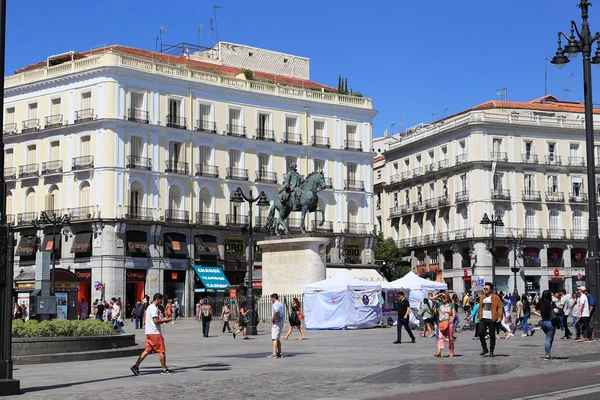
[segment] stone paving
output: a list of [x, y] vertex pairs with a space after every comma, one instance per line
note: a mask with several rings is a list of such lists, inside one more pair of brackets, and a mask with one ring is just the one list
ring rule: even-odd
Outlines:
[[[15, 374], [25, 393], [18, 399], [113, 399], [117, 398], [140, 399], [178, 399], [182, 398], [223, 399], [248, 398], [327, 399], [363, 399], [395, 394], [415, 392], [490, 380], [508, 379], [514, 376], [525, 376], [564, 369], [565, 364], [585, 362], [589, 366], [600, 364], [600, 341], [589, 343], [560, 340], [558, 331], [552, 354], [563, 359], [543, 361], [544, 334], [540, 330], [531, 338], [514, 337], [497, 341], [496, 358], [479, 357], [480, 344], [472, 339], [472, 331], [457, 334], [456, 358], [435, 359], [436, 340], [417, 337], [417, 343], [392, 344], [396, 334], [395, 328], [351, 331], [308, 331], [306, 341], [299, 341], [297, 331], [283, 345], [284, 359], [265, 359], [270, 352], [270, 325], [259, 325], [259, 335], [246, 340], [221, 333], [216, 322], [211, 328], [211, 336], [203, 339], [200, 324], [188, 318], [164, 329], [168, 365], [175, 373], [170, 376], [161, 376], [158, 356], [149, 356], [141, 366], [142, 377], [133, 376], [129, 369], [135, 358], [53, 364], [18, 366]], [[136, 331], [129, 322], [126, 326], [128, 333], [135, 332], [139, 343], [143, 343], [143, 330]], [[404, 331], [403, 340], [409, 339]]]

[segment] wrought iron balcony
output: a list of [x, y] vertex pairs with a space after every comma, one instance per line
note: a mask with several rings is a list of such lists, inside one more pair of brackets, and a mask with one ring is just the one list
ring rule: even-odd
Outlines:
[[345, 140], [344, 143], [344, 149], [347, 150], [358, 151], [362, 151], [362, 143], [361, 141], [351, 140]]
[[550, 239], [565, 239], [567, 238], [566, 231], [565, 229], [547, 229], [547, 238]]
[[396, 246], [400, 248], [406, 248], [410, 247], [411, 243], [411, 240], [409, 239], [401, 239], [396, 241]]
[[426, 206], [424, 202], [419, 202], [412, 205], [412, 211], [415, 212], [420, 212], [425, 210], [426, 208]]
[[529, 239], [542, 239], [543, 237], [543, 233], [542, 229], [536, 228], [525, 228], [523, 231], [523, 237]]
[[456, 163], [457, 165], [460, 164], [467, 162], [467, 154], [465, 153], [461, 154], [456, 156]]
[[242, 125], [238, 125], [228, 124], [226, 127], [226, 135], [229, 136], [240, 137], [245, 138], [246, 136], [246, 127]]
[[226, 171], [226, 179], [234, 180], [238, 180], [245, 181], [249, 180], [248, 170], [246, 169], [234, 168], [227, 168]]
[[538, 162], [538, 158], [537, 154], [529, 153], [530, 154], [524, 153], [526, 154], [522, 154], [522, 162], [528, 164], [537, 164]]
[[438, 170], [444, 169], [449, 167], [449, 161], [446, 159], [438, 161]]
[[585, 165], [585, 158], [583, 157], [569, 157], [568, 160], [568, 165], [571, 166], [577, 166], [584, 167]]
[[438, 243], [447, 242], [451, 240], [451, 237], [450, 232], [441, 232], [437, 234], [437, 238], [436, 240]]
[[574, 192], [570, 192], [569, 195], [569, 201], [573, 203], [585, 203], [588, 201], [588, 197], [587, 193], [581, 192], [576, 193]]
[[126, 168], [134, 169], [147, 170], [149, 171], [152, 170], [152, 162], [151, 158], [142, 157], [136, 156], [127, 156], [127, 161]]
[[[496, 238], [507, 238], [511, 236], [511, 232], [509, 228], [507, 227], [495, 227], [494, 230], [494, 234]], [[490, 238], [492, 234], [492, 230], [491, 226], [487, 225], [485, 227], [485, 235]]]
[[94, 156], [93, 156], [87, 155], [89, 156], [84, 156], [76, 157], [72, 159], [72, 170], [75, 171], [85, 170], [94, 168]]
[[411, 178], [412, 176], [412, 175], [411, 171], [405, 171], [401, 173], [400, 178], [401, 181], [407, 180]]
[[589, 230], [577, 229], [572, 229], [570, 232], [570, 238], [574, 240], [587, 240], [589, 236]]
[[467, 237], [471, 237], [473, 236], [471, 228], [467, 228], [465, 229], [455, 230], [454, 233], [454, 238], [455, 240], [466, 239]]
[[291, 232], [300, 232], [301, 230], [301, 219], [298, 217], [289, 217], [288, 220], [288, 227]]
[[134, 122], [149, 124], [149, 113], [148, 111], [144, 111], [139, 109], [129, 108], [128, 111], [128, 120]]
[[432, 199], [427, 199], [425, 203], [426, 209], [432, 209], [437, 207], [438, 205], [438, 199], [436, 198], [430, 198]]
[[333, 222], [331, 221], [323, 221], [323, 225], [320, 225], [320, 221], [316, 220], [312, 220], [311, 223], [311, 229], [313, 232], [328, 233], [333, 233]]
[[31, 164], [29, 164], [21, 166], [19, 166], [19, 178], [23, 178], [36, 177], [39, 175], [39, 164], [35, 163]]
[[540, 191], [530, 190], [523, 190], [522, 193], [522, 201], [530, 201], [537, 202], [541, 201], [541, 195]]
[[330, 144], [329, 137], [325, 136], [318, 136], [314, 135], [312, 138], [311, 146], [315, 147], [326, 148], [330, 148]]
[[365, 223], [346, 222], [345, 227], [345, 233], [362, 235], [371, 234], [372, 232], [372, 228], [371, 224]]
[[560, 156], [552, 155], [546, 155], [545, 158], [545, 164], [547, 165], [551, 165], [558, 166], [562, 165], [561, 157]]
[[227, 214], [226, 217], [226, 225], [229, 227], [244, 227], [249, 225], [249, 220], [248, 216], [233, 214]]
[[206, 226], [218, 226], [220, 225], [219, 218], [219, 214], [217, 213], [203, 212], [197, 212], [196, 215], [196, 223], [197, 225]]
[[491, 152], [491, 160], [494, 161], [506, 162], [508, 161], [508, 157], [506, 152]]
[[256, 129], [256, 133], [255, 134], [254, 139], [259, 140], [275, 142], [275, 134], [273, 130], [263, 129]]
[[3, 134], [6, 135], [12, 135], [17, 134], [17, 124], [15, 123], [8, 123], [3, 125]]
[[399, 217], [407, 212], [408, 210], [405, 206], [399, 207], [401, 206], [397, 206], [395, 207], [391, 207], [389, 210], [389, 217], [392, 218]]
[[492, 189], [491, 192], [491, 199], [496, 200], [510, 200], [511, 196], [510, 195], [510, 190], [500, 189]]
[[169, 222], [186, 224], [190, 222], [189, 215], [188, 211], [171, 209], [166, 209], [165, 212], [165, 222]]
[[173, 115], [169, 114], [166, 117], [166, 126], [169, 127], [179, 129], [187, 129], [187, 122], [186, 117], [181, 117], [177, 115]]
[[40, 125], [39, 118], [34, 118], [27, 120], [23, 121], [23, 124], [22, 133], [26, 133], [36, 131], [40, 129]]
[[553, 191], [547, 191], [545, 194], [545, 198], [546, 202], [563, 202], [565, 201], [564, 194], [563, 192]]
[[13, 214], [7, 214], [6, 217], [6, 223], [10, 226], [14, 226], [16, 221], [15, 215]]
[[302, 138], [301, 134], [297, 133], [288, 132], [284, 132], [283, 134], [283, 138], [282, 142], [284, 143], [302, 145]]
[[189, 173], [188, 163], [187, 162], [165, 161], [165, 173], [169, 173], [180, 174], [188, 175]]
[[218, 178], [219, 174], [218, 173], [218, 166], [212, 165], [200, 164], [196, 164], [196, 176], [200, 176]]
[[4, 169], [4, 175], [5, 179], [9, 180], [10, 179], [16, 179], [16, 168], [14, 167], [7, 167], [5, 168]]
[[437, 203], [438, 207], [442, 207], [449, 206], [450, 204], [450, 200], [446, 195], [437, 197]]
[[150, 208], [135, 206], [125, 206], [125, 213], [124, 218], [130, 220], [153, 221], [154, 219], [154, 209]]
[[92, 219], [93, 214], [93, 210], [92, 206], [82, 206], [84, 207], [79, 207], [71, 209], [69, 211], [70, 220], [73, 221], [79, 221], [88, 220]]
[[414, 168], [412, 172], [412, 176], [415, 177], [421, 176], [423, 173], [423, 169], [420, 167], [416, 167], [418, 168]]
[[401, 181], [400, 174], [395, 174], [390, 176], [390, 184], [393, 184]]
[[209, 121], [207, 120], [199, 119], [197, 120], [196, 129], [198, 131], [212, 133], [217, 133], [217, 129], [216, 122]]
[[437, 234], [431, 234], [423, 236], [423, 240], [425, 245], [429, 244], [433, 244], [436, 243], [437, 239]]
[[37, 223], [38, 217], [38, 213], [36, 212], [26, 212], [24, 213], [18, 213], [17, 216], [17, 225], [20, 226], [25, 226], [34, 225]]
[[455, 203], [464, 202], [468, 202], [469, 200], [468, 191], [466, 190], [462, 191], [460, 191], [455, 193]]
[[62, 159], [57, 161], [53, 161], [43, 162], [42, 165], [41, 170], [41, 174], [44, 175], [59, 174], [63, 172], [63, 163]]
[[360, 180], [345, 180], [344, 183], [344, 190], [351, 191], [363, 191], [365, 190], [364, 186], [364, 182]]
[[257, 170], [256, 173], [256, 182], [269, 183], [276, 184], [277, 182], [277, 174], [273, 172], [272, 172]]
[[421, 246], [425, 244], [424, 241], [424, 239], [422, 235], [418, 235], [420, 236], [413, 237], [411, 243], [414, 246]]
[[424, 173], [426, 174], [431, 173], [436, 171], [436, 165], [435, 163], [431, 163], [433, 164], [426, 165], [424, 169]]
[[88, 109], [84, 109], [75, 111], [75, 117], [74, 124], [81, 123], [92, 121], [95, 119], [94, 114], [94, 109], [90, 108], [86, 108]]
[[267, 221], [267, 215], [258, 215], [260, 216], [255, 216], [254, 227], [258, 229], [261, 228], [265, 226]]
[[56, 115], [46, 116], [45, 119], [45, 129], [55, 128], [58, 127], [63, 126], [63, 115], [61, 114], [54, 114]]

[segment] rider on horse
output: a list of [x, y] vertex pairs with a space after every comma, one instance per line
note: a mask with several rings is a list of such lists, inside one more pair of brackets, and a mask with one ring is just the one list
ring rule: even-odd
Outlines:
[[289, 173], [285, 174], [283, 186], [279, 191], [279, 196], [282, 203], [287, 202], [291, 197], [292, 210], [295, 210], [296, 206], [296, 198], [295, 189], [300, 185], [302, 181], [302, 177], [297, 171], [297, 167], [295, 164], [291, 164], [289, 169]]

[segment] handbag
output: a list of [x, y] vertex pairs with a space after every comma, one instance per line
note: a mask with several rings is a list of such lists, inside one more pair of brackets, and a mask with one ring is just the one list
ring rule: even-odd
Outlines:
[[439, 324], [439, 329], [440, 331], [444, 331], [448, 329], [449, 325], [449, 321], [445, 320], [447, 321], [440, 321]]
[[305, 316], [304, 315], [302, 312], [298, 311], [297, 314], [298, 319], [300, 320], [304, 319]]

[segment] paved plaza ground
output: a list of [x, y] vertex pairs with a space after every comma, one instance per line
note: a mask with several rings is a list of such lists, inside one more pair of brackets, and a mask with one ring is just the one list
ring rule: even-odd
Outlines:
[[[496, 358], [479, 357], [480, 342], [472, 340], [472, 331], [457, 334], [456, 358], [435, 359], [436, 340], [417, 337], [417, 344], [410, 344], [405, 331], [402, 339], [407, 342], [395, 346], [396, 328], [349, 331], [308, 331], [306, 341], [299, 341], [297, 331], [283, 345], [284, 359], [265, 359], [270, 352], [270, 325], [259, 324], [259, 335], [247, 340], [235, 339], [229, 334], [222, 334], [216, 322], [212, 325], [210, 338], [202, 338], [200, 324], [189, 318], [164, 327], [168, 365], [175, 373], [170, 376], [160, 375], [160, 367], [157, 355], [149, 356], [141, 367], [142, 376], [133, 376], [129, 368], [135, 361], [135, 357], [81, 362], [16, 366], [15, 378], [20, 379], [24, 393], [18, 399], [230, 399], [239, 398], [274, 399], [362, 399], [406, 395], [454, 387], [452, 396], [443, 395], [444, 399], [499, 399], [520, 397], [518, 393], [532, 395], [565, 388], [551, 386], [563, 380], [557, 371], [582, 371], [582, 367], [590, 369], [580, 386], [593, 385], [584, 393], [595, 392], [591, 398], [600, 398], [600, 387], [595, 387], [600, 369], [600, 341], [589, 343], [560, 340], [561, 332], [556, 335], [553, 354], [561, 359], [543, 361], [544, 334], [539, 330], [532, 338], [515, 337], [497, 340]], [[134, 329], [128, 321], [126, 328], [128, 333], [136, 333], [138, 343], [143, 343], [143, 331]], [[491, 382], [497, 388], [490, 392], [482, 382]], [[420, 393], [419, 398], [438, 398]], [[566, 381], [576, 386], [576, 379]], [[539, 375], [554, 373], [542, 379]], [[584, 392], [572, 391], [573, 396]]]

